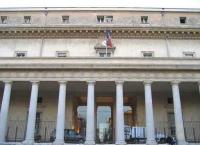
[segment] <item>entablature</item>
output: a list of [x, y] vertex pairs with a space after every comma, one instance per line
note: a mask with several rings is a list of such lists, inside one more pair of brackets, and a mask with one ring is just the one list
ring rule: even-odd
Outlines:
[[51, 70], [58, 69], [69, 69], [81, 70], [85, 69], [94, 70], [102, 69], [109, 70], [124, 70], [122, 69], [129, 70], [177, 70], [175, 71], [182, 70], [189, 70], [200, 71], [200, 59], [198, 58], [132, 58], [116, 57], [108, 58], [110, 57], [105, 58], [89, 57], [78, 57], [56, 58], [36, 58], [38, 57], [32, 58], [31, 57], [25, 58], [12, 58], [8, 57], [10, 58], [0, 58], [0, 70], [9, 69], [9, 70], [16, 69], [42, 69], [40, 70], [47, 69]]

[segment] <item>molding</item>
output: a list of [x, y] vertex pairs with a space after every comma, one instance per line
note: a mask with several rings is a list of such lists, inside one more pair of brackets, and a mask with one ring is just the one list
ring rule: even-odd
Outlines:
[[148, 7], [132, 7], [126, 6], [128, 7], [2, 7], [1, 6], [0, 11], [7, 12], [16, 12], [18, 11], [23, 12], [27, 12], [32, 11], [30, 12], [36, 11], [40, 12], [57, 11], [99, 11], [97, 10], [102, 11], [135, 11], [152, 12], [150, 11], [157, 12], [186, 12], [193, 13], [200, 12], [200, 9], [198, 8], [164, 8]]
[[195, 71], [200, 71], [200, 58], [168, 58], [170, 57], [162, 58], [157, 57], [147, 58], [139, 58], [141, 57], [136, 58], [126, 57], [127, 58], [121, 57], [112, 57], [108, 58], [94, 57], [69, 57], [65, 58], [47, 57], [49, 58], [43, 57], [34, 57], [20, 58], [10, 57], [6, 57], [4, 58], [0, 58], [0, 71], [3, 70], [19, 70], [30, 69], [34, 71], [37, 70], [51, 70], [49, 71], [58, 70], [80, 70], [84, 69], [91, 70], [150, 70], [171, 70], [178, 71], [182, 70]]
[[138, 71], [126, 70], [118, 70], [112, 71], [114, 70], [84, 70], [84, 69], [80, 71], [78, 70], [42, 70], [44, 71], [36, 70], [8, 70], [0, 71], [0, 81], [5, 81], [3, 80], [12, 81], [29, 81], [40, 80], [40, 82], [45, 81], [57, 81], [61, 80], [69, 82], [72, 81], [83, 81], [85, 82], [93, 80], [98, 81], [110, 81], [114, 82], [118, 80], [122, 80], [126, 82], [142, 82], [146, 81], [161, 82], [169, 82], [173, 81], [184, 82], [198, 82], [200, 79], [200, 73], [195, 71], [163, 71], [154, 71], [142, 70]]
[[31, 26], [27, 27], [23, 26], [11, 26], [7, 25], [9, 26], [0, 26], [0, 39], [14, 39], [18, 38], [23, 39], [29, 39], [33, 38], [38, 39], [48, 39], [69, 38], [92, 38], [97, 39], [101, 36], [104, 36], [104, 32], [107, 28], [108, 29], [113, 32], [112, 33], [112, 38], [115, 39], [122, 38], [127, 39], [134, 38], [139, 39], [143, 38], [154, 39], [165, 39], [166, 37], [169, 39], [200, 39], [200, 31], [199, 27], [188, 27], [190, 26], [184, 27], [156, 27], [150, 26], [152, 27], [146, 26], [142, 27], [136, 26], [133, 27], [121, 25], [122, 26], [114, 26], [102, 25], [97, 27], [88, 25], [82, 25], [78, 26], [68, 25], [64, 27], [62, 26], [57, 25], [41, 27], [36, 25], [37, 26]]

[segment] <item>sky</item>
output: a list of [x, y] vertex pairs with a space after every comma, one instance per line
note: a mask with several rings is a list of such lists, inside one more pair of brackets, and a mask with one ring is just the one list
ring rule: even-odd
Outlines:
[[154, 8], [152, 7], [159, 8], [200, 8], [200, 0], [0, 0], [0, 7], [4, 7], [2, 8], [9, 7], [149, 7]]

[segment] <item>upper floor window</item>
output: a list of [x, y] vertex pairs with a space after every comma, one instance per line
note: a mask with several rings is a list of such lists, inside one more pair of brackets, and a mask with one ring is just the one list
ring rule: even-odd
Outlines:
[[69, 16], [62, 16], [62, 22], [65, 23], [69, 23]]
[[27, 56], [27, 52], [25, 51], [16, 51], [15, 53], [15, 57], [22, 58]]
[[97, 22], [100, 23], [112, 23], [113, 21], [113, 16], [97, 16]]
[[6, 24], [7, 22], [7, 16], [1, 16], [1, 22], [2, 24]]
[[30, 24], [31, 22], [31, 16], [24, 16], [24, 23], [26, 24]]
[[110, 52], [108, 53], [103, 52], [99, 52], [99, 56], [102, 57], [111, 57], [111, 53]]
[[183, 56], [186, 57], [194, 57], [195, 56], [195, 52], [183, 52]]
[[148, 16], [141, 16], [141, 23], [146, 24], [148, 23]]
[[66, 51], [57, 51], [56, 53], [56, 57], [58, 57], [63, 58], [68, 56], [68, 52]]
[[180, 17], [179, 20], [180, 20], [180, 24], [186, 24], [186, 17]]
[[147, 57], [153, 57], [153, 52], [151, 51], [143, 51], [142, 54], [142, 56], [146, 58]]

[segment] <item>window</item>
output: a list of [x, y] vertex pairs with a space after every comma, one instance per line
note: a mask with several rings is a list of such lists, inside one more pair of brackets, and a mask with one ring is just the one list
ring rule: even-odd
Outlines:
[[30, 24], [31, 22], [31, 16], [24, 16], [24, 23], [26, 24]]
[[167, 101], [168, 105], [173, 105], [173, 98], [171, 97], [166, 99], [168, 100]]
[[1, 16], [1, 22], [2, 24], [6, 24], [7, 22], [7, 16]]
[[195, 52], [183, 52], [184, 57], [194, 57], [195, 56]]
[[69, 16], [62, 16], [62, 22], [65, 23], [69, 23]]
[[103, 23], [104, 21], [104, 16], [97, 16], [97, 19], [98, 23]]
[[66, 51], [57, 51], [56, 54], [57, 57], [63, 57], [61, 58], [66, 57], [68, 56], [68, 52]]
[[105, 19], [106, 23], [112, 23], [113, 21], [113, 16], [106, 16]]
[[185, 24], [186, 22], [186, 17], [182, 17], [178, 18], [180, 19], [180, 24]]
[[113, 21], [113, 16], [97, 16], [97, 22], [100, 23], [112, 23]]
[[40, 104], [43, 102], [43, 98], [42, 97], [38, 97], [37, 103]]
[[99, 55], [101, 57], [111, 57], [111, 53], [107, 53], [107, 56], [106, 53], [102, 52], [100, 52]]
[[141, 16], [141, 23], [146, 24], [148, 23], [148, 16]]
[[15, 53], [15, 57], [22, 58], [27, 56], [27, 52], [25, 51], [18, 51], [16, 52]]
[[144, 51], [143, 53], [142, 51], [142, 56], [145, 57], [153, 57], [153, 52], [151, 51]]

